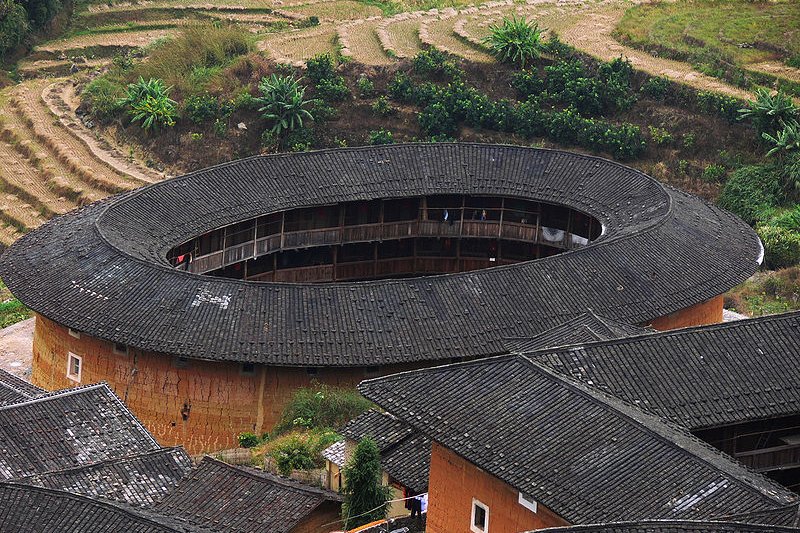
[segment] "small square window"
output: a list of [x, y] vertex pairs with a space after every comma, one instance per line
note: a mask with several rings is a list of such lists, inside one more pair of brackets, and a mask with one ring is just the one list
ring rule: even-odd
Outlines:
[[478, 500], [474, 499], [472, 501], [472, 513], [470, 525], [470, 530], [474, 533], [488, 533], [489, 515], [489, 507]]
[[251, 376], [255, 374], [255, 364], [253, 363], [242, 363], [241, 372], [244, 376], [245, 375]]
[[80, 383], [81, 381], [82, 362], [82, 358], [70, 352], [68, 353], [67, 376], [70, 380]]
[[519, 504], [535, 513], [537, 512], [538, 505], [536, 500], [532, 496], [519, 492], [518, 501]]
[[73, 328], [68, 328], [68, 331], [69, 335], [77, 339], [80, 339], [81, 337], [80, 332], [77, 331], [72, 329]]
[[118, 355], [127, 355], [128, 353], [128, 346], [124, 344], [120, 343], [114, 343], [114, 345], [113, 352]]
[[175, 357], [173, 361], [174, 366], [177, 368], [187, 368], [189, 365], [189, 359], [185, 357]]
[[316, 367], [307, 367], [306, 370], [308, 375], [311, 376], [315, 376], [319, 373], [319, 369]]

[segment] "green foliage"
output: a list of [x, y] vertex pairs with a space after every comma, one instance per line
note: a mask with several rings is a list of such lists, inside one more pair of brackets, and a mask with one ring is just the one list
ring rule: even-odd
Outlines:
[[344, 502], [342, 508], [342, 514], [345, 529], [349, 529], [378, 520], [385, 518], [388, 511], [386, 503], [390, 497], [390, 488], [381, 484], [382, 473], [379, 450], [374, 441], [368, 438], [364, 438], [358, 444], [351, 459], [345, 466], [343, 471], [345, 482], [343, 489]]
[[113, 56], [112, 63], [115, 68], [122, 72], [130, 70], [134, 65], [134, 58], [133, 54], [129, 51], [125, 51], [117, 54]]
[[94, 117], [101, 120], [107, 120], [117, 115], [124, 107], [121, 101], [124, 92], [122, 86], [106, 77], [101, 77], [96, 78], [87, 84], [81, 95], [82, 101], [88, 104], [89, 113]]
[[648, 126], [649, 132], [652, 139], [657, 145], [667, 145], [672, 143], [674, 139], [670, 132], [663, 128], [656, 127], [651, 125], [652, 126]]
[[777, 226], [765, 225], [761, 225], [757, 227], [757, 232], [764, 246], [764, 263], [767, 268], [776, 269], [797, 265], [800, 261], [800, 233], [792, 230]]
[[718, 182], [722, 180], [726, 173], [726, 169], [724, 165], [718, 164], [708, 164], [704, 169], [701, 178], [703, 181], [711, 183]]
[[414, 100], [415, 92], [413, 80], [405, 72], [398, 72], [390, 82], [388, 86], [388, 92], [391, 98], [401, 102], [408, 103], [412, 102]]
[[785, 61], [786, 65], [795, 68], [800, 68], [800, 54], [796, 54], [787, 58]]
[[305, 28], [318, 26], [320, 24], [319, 17], [312, 15], [300, 22], [297, 26], [299, 28]]
[[650, 77], [641, 85], [640, 92], [644, 95], [657, 100], [663, 100], [668, 92], [671, 83], [669, 79], [664, 77]]
[[694, 133], [684, 133], [681, 138], [683, 147], [688, 149], [694, 147], [696, 141], [696, 137]]
[[291, 152], [301, 152], [310, 150], [313, 143], [313, 130], [305, 127], [301, 127], [293, 130], [286, 135], [286, 145]]
[[207, 93], [199, 95], [187, 97], [183, 103], [183, 108], [184, 116], [193, 122], [198, 124], [217, 117], [220, 110], [219, 102], [217, 98]]
[[13, 0], [0, 0], [0, 57], [21, 44], [27, 35], [29, 30], [28, 16], [22, 5]]
[[304, 99], [305, 89], [294, 76], [280, 76], [273, 74], [268, 78], [262, 78], [259, 84], [259, 90], [263, 96], [254, 99], [261, 106], [258, 110], [264, 118], [272, 123], [271, 132], [278, 137], [297, 128], [302, 127], [304, 118], [313, 119], [306, 107], [310, 102]]
[[166, 86], [162, 80], [152, 78], [146, 81], [141, 76], [138, 81], [127, 86], [125, 98], [121, 100], [121, 104], [127, 107], [133, 122], [141, 121], [142, 128], [147, 131], [161, 127], [169, 127], [174, 125], [177, 114], [177, 103], [169, 97], [170, 88]]
[[380, 145], [393, 144], [394, 142], [393, 136], [392, 132], [384, 129], [381, 129], [376, 131], [370, 131], [368, 135], [369, 143], [371, 145]]
[[533, 96], [537, 96], [545, 90], [545, 83], [543, 78], [539, 76], [538, 71], [534, 68], [532, 69], [523, 69], [513, 74], [511, 84], [523, 97]]
[[336, 73], [333, 60], [330, 54], [326, 53], [315, 56], [306, 62], [307, 70], [306, 74], [309, 80], [313, 83], [317, 96], [328, 102], [335, 102], [342, 101], [350, 95], [350, 91], [346, 86], [344, 78]]
[[343, 426], [346, 422], [368, 410], [373, 405], [354, 389], [336, 388], [323, 384], [316, 383], [310, 387], [297, 389], [293, 394], [291, 399], [284, 409], [280, 420], [274, 429], [274, 433], [281, 433], [295, 427], [310, 428], [331, 428]]
[[769, 155], [788, 153], [800, 151], [800, 124], [795, 120], [788, 120], [783, 126], [774, 136], [767, 133], [762, 133], [762, 137], [773, 146], [766, 154]]
[[428, 76], [440, 74], [451, 77], [461, 74], [461, 70], [453, 60], [449, 58], [446, 54], [435, 48], [430, 48], [420, 51], [412, 60], [412, 69], [418, 74]]
[[340, 436], [331, 430], [317, 431], [294, 432], [274, 440], [268, 447], [268, 453], [274, 460], [280, 475], [288, 476], [295, 470], [306, 470], [321, 466], [321, 452], [336, 441], [340, 440]]
[[773, 95], [767, 88], [759, 88], [756, 92], [756, 99], [747, 103], [747, 107], [738, 110], [740, 119], [750, 119], [759, 134], [773, 134], [781, 130], [784, 125], [798, 117], [798, 110], [791, 97], [780, 91]]
[[784, 197], [779, 175], [774, 166], [761, 165], [757, 166], [747, 166], [737, 169], [730, 175], [722, 189], [718, 198], [717, 203], [723, 208], [733, 212], [749, 224], [753, 225], [762, 218], [763, 214], [771, 208], [780, 204]]
[[337, 109], [321, 99], [313, 99], [309, 108], [309, 110], [315, 122], [322, 122], [335, 119], [338, 115]]
[[739, 111], [742, 107], [742, 102], [735, 98], [707, 91], [701, 91], [697, 93], [697, 103], [701, 112], [719, 116], [733, 123], [739, 118]]
[[251, 432], [243, 432], [238, 435], [239, 446], [245, 448], [251, 448], [257, 446], [261, 441], [258, 436]]
[[526, 63], [539, 57], [542, 51], [541, 32], [536, 22], [529, 22], [525, 19], [513, 16], [510, 18], [504, 17], [501, 23], [489, 25], [489, 34], [483, 41], [493, 56], [502, 62], [512, 63], [524, 68]]
[[356, 84], [359, 91], [359, 94], [363, 97], [369, 97], [373, 95], [375, 91], [374, 83], [366, 76], [362, 75], [358, 79]]
[[371, 108], [374, 113], [380, 116], [388, 116], [393, 115], [397, 113], [397, 109], [391, 106], [387, 97], [385, 96], [381, 96], [376, 99], [376, 101], [372, 104]]

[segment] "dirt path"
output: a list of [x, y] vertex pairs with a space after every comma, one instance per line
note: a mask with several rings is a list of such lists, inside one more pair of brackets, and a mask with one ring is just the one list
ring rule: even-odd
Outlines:
[[32, 368], [32, 347], [35, 318], [30, 318], [0, 330], [0, 368], [28, 381], [30, 380]]
[[736, 88], [717, 79], [703, 74], [684, 63], [672, 60], [657, 58], [645, 52], [622, 45], [610, 36], [625, 11], [624, 6], [617, 9], [606, 9], [601, 12], [593, 13], [575, 20], [573, 24], [564, 28], [560, 34], [561, 39], [571, 45], [594, 56], [607, 61], [623, 56], [627, 58], [635, 68], [652, 75], [665, 77], [701, 90], [712, 91], [743, 99], [753, 99], [753, 94], [748, 91]]

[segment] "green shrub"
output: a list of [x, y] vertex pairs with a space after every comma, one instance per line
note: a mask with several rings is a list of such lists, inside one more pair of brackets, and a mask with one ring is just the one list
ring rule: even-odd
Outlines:
[[421, 128], [424, 133], [429, 136], [440, 135], [453, 135], [457, 128], [457, 122], [454, 116], [443, 102], [434, 102], [423, 109], [418, 115], [418, 120]]
[[133, 122], [141, 121], [142, 128], [147, 131], [161, 127], [169, 127], [174, 125], [177, 117], [177, 105], [175, 101], [169, 98], [170, 87], [165, 86], [163, 80], [150, 78], [146, 82], [141, 76], [137, 82], [129, 84], [126, 90], [126, 97], [120, 102], [127, 107]]
[[651, 137], [656, 144], [657, 145], [667, 145], [672, 143], [674, 139], [671, 133], [665, 129], [652, 126], [648, 126]]
[[489, 35], [482, 41], [488, 48], [490, 53], [501, 62], [513, 63], [522, 67], [528, 62], [539, 57], [542, 50], [541, 33], [536, 22], [529, 22], [523, 18], [512, 17], [510, 18], [504, 17], [500, 24], [493, 24], [489, 26]]
[[764, 265], [768, 268], [773, 269], [784, 268], [796, 265], [800, 262], [800, 233], [782, 227], [765, 225], [757, 226], [757, 232], [764, 246]]
[[313, 468], [315, 465], [314, 455], [308, 443], [299, 437], [293, 436], [276, 446], [270, 454], [276, 462], [276, 465], [279, 473], [284, 476], [289, 476], [293, 470], [307, 470]]
[[251, 448], [257, 446], [261, 442], [258, 436], [251, 432], [243, 432], [238, 435], [239, 446], [245, 448]]
[[433, 48], [430, 48], [421, 50], [412, 60], [412, 68], [418, 74], [429, 76], [436, 74], [441, 74], [452, 77], [459, 75], [461, 71], [457, 64], [444, 53], [437, 49]]
[[704, 113], [720, 116], [732, 123], [736, 121], [739, 115], [739, 111], [742, 107], [742, 102], [735, 98], [707, 91], [701, 91], [697, 93], [697, 101], [699, 109]]
[[0, 302], [0, 328], [4, 328], [8, 326], [16, 323], [31, 317], [33, 313], [17, 299], [13, 298], [7, 301]]
[[686, 133], [682, 135], [682, 144], [684, 148], [690, 148], [694, 147], [696, 140], [695, 134], [691, 133]]
[[324, 80], [330, 80], [336, 77], [336, 74], [334, 64], [330, 54], [326, 53], [314, 56], [306, 62], [306, 76], [314, 85]]
[[369, 97], [373, 95], [375, 90], [374, 84], [368, 77], [361, 75], [356, 83], [359, 93], [362, 97]]
[[81, 95], [82, 101], [88, 105], [89, 113], [94, 117], [101, 120], [106, 120], [115, 117], [125, 107], [121, 100], [124, 93], [122, 86], [115, 82], [105, 77], [101, 76], [96, 78], [87, 84]]
[[523, 98], [540, 94], [545, 88], [545, 82], [539, 75], [537, 69], [523, 69], [513, 74], [511, 84]]
[[28, 34], [29, 28], [27, 12], [22, 5], [13, 0], [0, 0], [0, 57], [20, 45]]
[[217, 98], [207, 93], [199, 95], [190, 96], [185, 99], [183, 105], [184, 116], [193, 122], [198, 124], [216, 117], [220, 110], [219, 102]]
[[358, 443], [351, 459], [344, 467], [344, 473], [345, 484], [343, 488], [344, 502], [342, 506], [342, 514], [345, 529], [351, 529], [361, 525], [385, 518], [388, 511], [386, 504], [390, 497], [390, 487], [382, 485], [382, 470], [379, 450], [373, 439], [365, 438]]
[[739, 119], [750, 119], [760, 136], [764, 134], [774, 134], [782, 129], [786, 123], [798, 117], [798, 110], [791, 97], [780, 91], [773, 95], [767, 88], [759, 88], [756, 92], [756, 100], [747, 102], [747, 106], [738, 110]]
[[388, 116], [393, 115], [397, 113], [397, 109], [392, 107], [389, 102], [388, 98], [385, 96], [381, 96], [372, 104], [371, 108], [374, 113], [380, 116]]
[[348, 421], [369, 409], [373, 405], [354, 389], [337, 388], [322, 384], [316, 383], [310, 387], [297, 389], [293, 394], [291, 399], [284, 409], [280, 420], [274, 429], [274, 433], [281, 433], [294, 427], [313, 428], [334, 428], [342, 426]]
[[663, 77], [650, 77], [641, 85], [640, 92], [644, 95], [657, 100], [663, 100], [665, 97], [670, 87], [670, 79]]
[[334, 119], [338, 117], [338, 113], [337, 109], [321, 99], [312, 99], [310, 105], [309, 110], [315, 122], [322, 122]]
[[303, 118], [313, 119], [310, 113], [306, 108], [310, 102], [304, 99], [305, 89], [294, 76], [280, 76], [273, 74], [268, 78], [262, 78], [259, 84], [259, 90], [262, 95], [254, 100], [261, 106], [258, 110], [272, 125], [270, 131], [278, 137], [297, 128], [303, 127]]
[[404, 72], [398, 72], [390, 82], [388, 86], [388, 92], [391, 98], [404, 103], [409, 103], [413, 101], [415, 93], [413, 80]]
[[796, 205], [789, 209], [777, 210], [766, 220], [765, 225], [777, 227], [796, 232], [800, 232], [800, 205]]
[[370, 131], [368, 135], [369, 145], [380, 145], [393, 144], [394, 142], [393, 136], [392, 132], [384, 129], [382, 129], [375, 131]]
[[765, 211], [780, 204], [783, 199], [780, 178], [774, 166], [761, 165], [742, 167], [731, 173], [721, 191], [717, 201], [719, 206], [732, 212], [749, 224], [753, 225], [760, 219]]
[[725, 176], [726, 170], [725, 166], [720, 164], [708, 164], [704, 169], [701, 178], [703, 181], [711, 183], [721, 181], [724, 176]]
[[286, 135], [286, 147], [293, 152], [301, 152], [310, 150], [313, 143], [313, 129], [305, 127], [301, 127], [293, 130]]

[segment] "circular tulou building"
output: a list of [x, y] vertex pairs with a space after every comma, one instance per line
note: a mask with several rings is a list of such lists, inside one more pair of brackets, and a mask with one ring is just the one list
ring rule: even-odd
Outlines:
[[664, 329], [721, 321], [723, 293], [754, 273], [763, 250], [754, 232], [736, 217], [692, 196], [664, 186], [640, 172], [603, 159], [559, 151], [476, 144], [411, 144], [256, 157], [213, 167], [110, 198], [58, 218], [22, 238], [1, 257], [0, 274], [17, 297], [36, 312], [33, 383], [51, 389], [105, 380], [164, 445], [183, 444], [192, 453], [231, 446], [240, 431], [269, 431], [293, 390], [314, 380], [334, 385], [353, 385], [367, 377], [505, 352], [503, 339], [534, 336], [590, 309], [610, 319]]

